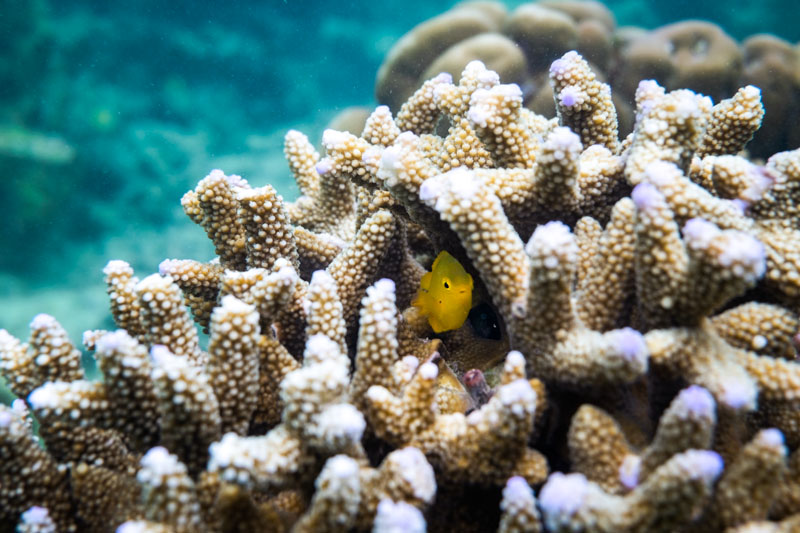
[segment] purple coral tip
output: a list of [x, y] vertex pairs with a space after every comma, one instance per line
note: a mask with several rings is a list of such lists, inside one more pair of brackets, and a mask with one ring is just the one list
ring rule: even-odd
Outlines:
[[529, 502], [534, 503], [533, 493], [529, 485], [523, 477], [519, 476], [514, 476], [508, 479], [505, 487], [502, 491], [504, 503], [500, 503], [502, 507], [506, 502], [518, 505], [524, 505]]
[[775, 428], [763, 429], [765, 430], [760, 431], [757, 438], [769, 446], [777, 448], [784, 445], [784, 437], [781, 431]]
[[686, 452], [693, 464], [692, 474], [696, 478], [702, 478], [709, 482], [714, 480], [719, 477], [724, 467], [724, 461], [718, 453], [708, 450], [690, 450]]
[[38, 506], [32, 506], [21, 515], [21, 522], [28, 525], [35, 525], [46, 526], [49, 522], [52, 528], [51, 520], [49, 514], [48, 509]]
[[706, 248], [715, 237], [720, 234], [719, 228], [714, 224], [702, 218], [696, 217], [687, 221], [682, 230], [684, 238], [688, 245], [694, 248]]
[[638, 484], [641, 471], [641, 459], [638, 455], [627, 454], [619, 468], [619, 480], [624, 486], [630, 490], [634, 489]]
[[133, 340], [125, 330], [120, 329], [107, 333], [98, 339], [96, 343], [96, 351], [110, 352], [121, 349]]
[[320, 176], [323, 176], [331, 171], [333, 167], [333, 163], [331, 159], [327, 158], [323, 158], [315, 165], [315, 169]]
[[629, 327], [625, 327], [614, 332], [616, 337], [617, 349], [622, 356], [628, 361], [633, 362], [639, 362], [643, 361], [647, 358], [648, 352], [647, 346], [643, 335], [639, 332]]
[[585, 93], [575, 86], [570, 85], [565, 87], [559, 92], [558, 96], [560, 104], [565, 107], [570, 107], [582, 104], [586, 97]]
[[696, 385], [692, 385], [679, 393], [678, 399], [694, 417], [707, 417], [712, 415], [715, 407], [715, 403], [711, 394], [704, 388]]
[[662, 195], [655, 186], [649, 183], [639, 183], [633, 190], [631, 196], [637, 209], [644, 211], [650, 210], [655, 208], [665, 200]]

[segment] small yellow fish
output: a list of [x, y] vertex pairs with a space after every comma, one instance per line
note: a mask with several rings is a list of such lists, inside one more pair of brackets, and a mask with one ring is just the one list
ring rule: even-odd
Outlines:
[[429, 323], [434, 332], [438, 333], [459, 328], [465, 321], [471, 308], [472, 300], [473, 281], [471, 276], [455, 258], [446, 251], [442, 251], [435, 260], [432, 266], [432, 271], [427, 273], [421, 278], [419, 291], [411, 305], [419, 308], [428, 318]]

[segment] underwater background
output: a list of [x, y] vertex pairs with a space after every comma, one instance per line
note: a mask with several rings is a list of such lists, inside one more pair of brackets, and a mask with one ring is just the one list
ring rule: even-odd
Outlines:
[[[210, 258], [214, 252], [203, 231], [187, 218], [180, 207], [180, 196], [215, 167], [242, 176], [255, 186], [271, 183], [290, 201], [298, 195], [283, 156], [283, 136], [289, 128], [301, 129], [314, 141], [337, 112], [351, 105], [375, 106], [375, 73], [392, 45], [414, 26], [458, 3], [400, 0], [346, 2], [284, 0], [215, 2], [142, 0], [130, 3], [81, 0], [0, 0], [0, 215], [0, 326], [18, 337], [27, 338], [27, 324], [38, 311], [53, 314], [78, 342], [82, 330], [112, 327], [101, 269], [111, 259], [125, 259], [137, 272], [152, 273], [163, 259], [178, 257]], [[800, 38], [800, 7], [795, 0], [703, 2], [622, 0], [605, 3], [613, 12], [619, 26], [634, 25], [651, 28], [686, 18], [701, 18], [719, 24], [738, 41], [756, 33], [771, 33], [795, 44]], [[509, 9], [525, 2], [505, 2]]]

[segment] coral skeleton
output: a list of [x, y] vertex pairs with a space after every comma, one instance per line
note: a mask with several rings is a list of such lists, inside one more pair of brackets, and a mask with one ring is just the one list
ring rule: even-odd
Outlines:
[[[743, 151], [764, 117], [759, 89], [750, 85], [714, 106], [711, 98], [685, 89], [669, 92], [650, 79], [637, 85], [634, 132], [622, 139], [613, 95], [580, 54], [571, 50], [550, 65], [549, 75], [557, 117], [549, 120], [523, 106], [523, 91], [478, 61], [469, 62], [458, 80], [440, 74], [426, 81], [395, 113], [381, 105], [369, 117], [362, 135], [326, 129], [322, 155], [300, 131], [286, 133], [284, 151], [302, 196], [288, 203], [270, 186], [255, 187], [241, 177], [214, 170], [180, 200], [187, 215], [207, 232], [217, 256], [207, 261], [171, 258], [140, 280], [123, 260], [110, 261], [104, 271], [116, 331], [89, 331], [83, 341], [97, 362], [103, 379], [86, 378], [79, 351], [53, 316], [36, 315], [27, 344], [0, 329], [0, 372], [19, 401], [0, 409], [0, 529], [25, 531], [212, 532], [400, 531], [605, 532], [796, 531], [800, 517], [800, 365], [797, 360], [800, 283], [800, 150], [777, 153], [764, 162], [748, 159]], [[475, 280], [469, 317], [458, 329], [436, 333], [413, 302], [426, 271], [441, 251], [449, 252]]]

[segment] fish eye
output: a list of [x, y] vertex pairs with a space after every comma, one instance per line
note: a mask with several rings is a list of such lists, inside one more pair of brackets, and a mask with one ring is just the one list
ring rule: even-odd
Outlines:
[[481, 303], [470, 310], [468, 317], [469, 322], [477, 336], [485, 339], [494, 340], [501, 340], [501, 331], [498, 317], [493, 309], [487, 303]]
[[449, 281], [444, 281], [444, 288], [449, 290], [450, 286], [448, 282]]

